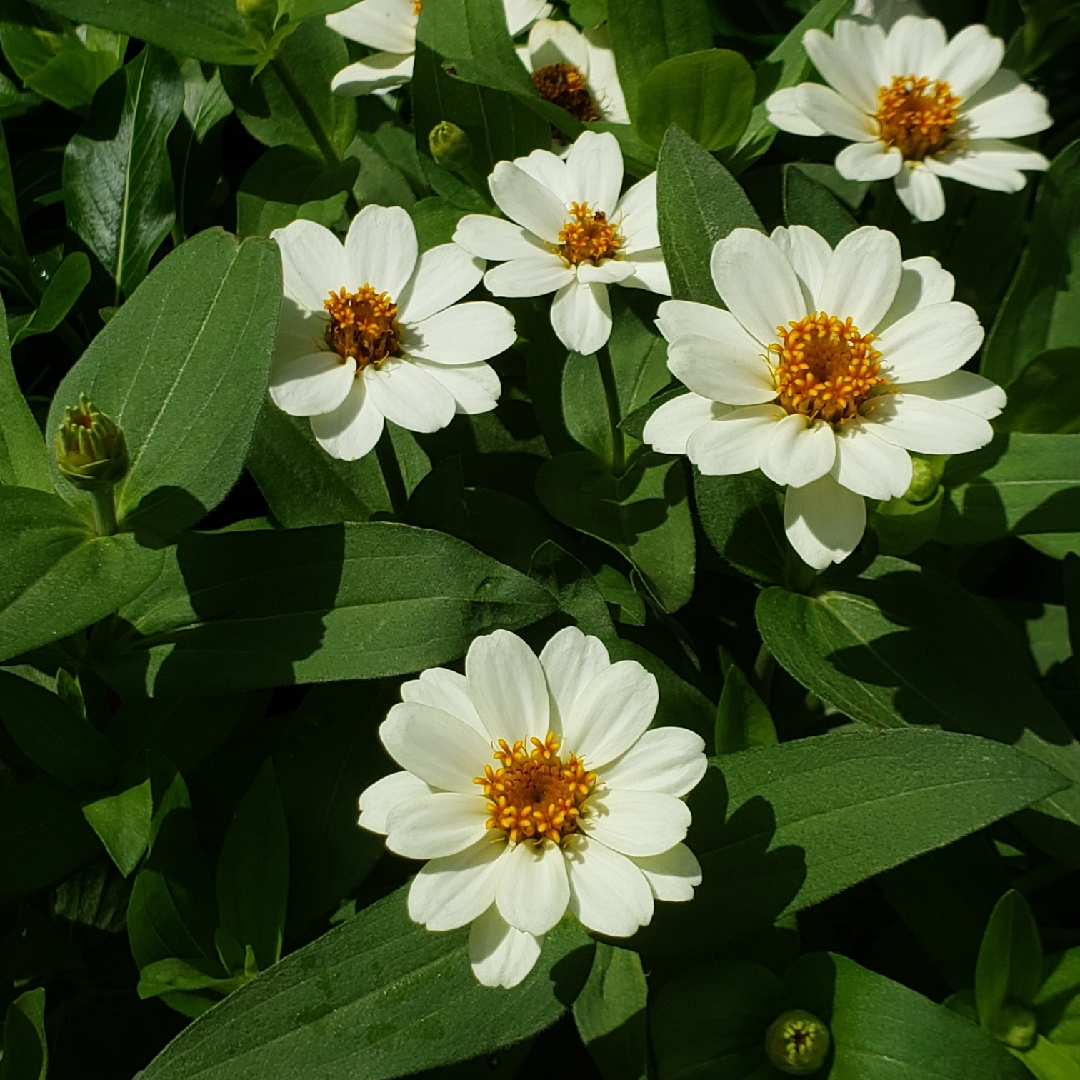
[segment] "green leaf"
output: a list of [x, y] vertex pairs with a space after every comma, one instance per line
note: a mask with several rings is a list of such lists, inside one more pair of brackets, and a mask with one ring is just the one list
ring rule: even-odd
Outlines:
[[115, 304], [130, 294], [146, 275], [151, 259], [175, 221], [174, 192], [166, 141], [182, 110], [184, 90], [178, 64], [168, 53], [149, 47], [107, 81], [96, 95], [88, 122], [69, 142], [64, 156], [63, 188], [69, 225], [102, 264], [115, 286]]
[[608, 346], [620, 418], [625, 418], [646, 403], [671, 382], [672, 376], [667, 366], [667, 343], [655, 328], [656, 298], [636, 290], [612, 290], [611, 303], [614, 322]]
[[648, 1059], [646, 1019], [647, 981], [637, 952], [598, 942], [588, 980], [573, 1004], [573, 1014], [578, 1033], [607, 1080], [645, 1080]]
[[707, 49], [672, 57], [652, 70], [640, 84], [635, 128], [645, 144], [658, 150], [669, 127], [674, 124], [706, 150], [714, 151], [736, 143], [750, 119], [755, 87], [753, 71], [741, 54], [729, 50]]
[[1080, 347], [1067, 347], [1041, 353], [1028, 363], [1009, 387], [1007, 406], [994, 425], [1000, 430], [1037, 434], [1080, 434]]
[[612, 427], [609, 419], [608, 402], [597, 354], [584, 355], [571, 351], [562, 370], [562, 400], [563, 416], [567, 430], [578, 443], [610, 468], [614, 460]]
[[48, 1064], [48, 1051], [44, 1015], [46, 991], [42, 988], [21, 993], [8, 1008], [5, 1018], [3, 1036], [3, 1054], [0, 1058], [0, 1080], [46, 1080]]
[[1080, 948], [1075, 947], [1047, 957], [1044, 972], [1044, 979], [1034, 998], [1033, 1008], [1039, 1021], [1039, 1028], [1052, 1043], [1073, 1059], [1074, 1064], [1080, 1066]]
[[834, 248], [843, 237], [858, 227], [858, 223], [831, 191], [806, 174], [798, 165], [787, 164], [782, 169], [782, 195], [785, 221], [787, 225], [806, 225], [819, 232]]
[[4, 573], [0, 577], [0, 660], [61, 639], [105, 617], [146, 588], [162, 566], [163, 552], [140, 546], [133, 535], [93, 537], [87, 522], [55, 495], [20, 487], [0, 487], [0, 544], [4, 552]]
[[238, 806], [225, 837], [217, 866], [217, 894], [221, 928], [242, 945], [251, 947], [260, 970], [265, 970], [281, 957], [289, 884], [289, 838], [281, 796], [272, 763], [268, 759]]
[[151, 782], [145, 780], [115, 795], [105, 796], [83, 806], [83, 814], [102, 842], [116, 866], [125, 877], [135, 869], [149, 843], [153, 808]]
[[1043, 956], [1038, 929], [1026, 900], [1016, 890], [1009, 890], [1000, 898], [991, 915], [982, 940], [975, 971], [975, 998], [980, 1024], [984, 1030], [994, 1033], [1002, 1007], [1008, 1005], [1019, 1005], [1030, 1008], [1042, 982]]
[[1039, 1080], [1080, 1080], [1080, 1063], [1075, 1056], [1071, 1056], [1057, 1045], [1040, 1035], [1032, 1048], [1017, 1055], [1029, 1071]]
[[75, 252], [66, 256], [49, 280], [38, 307], [13, 335], [11, 345], [16, 344], [28, 337], [53, 331], [60, 325], [89, 282], [91, 275], [90, 261], [84, 252]]
[[728, 662], [724, 672], [724, 683], [716, 714], [715, 737], [715, 748], [718, 755], [729, 754], [755, 746], [775, 745], [778, 740], [772, 718], [767, 707], [741, 671], [734, 663]]
[[16, 380], [8, 346], [6, 310], [0, 298], [0, 484], [32, 488], [51, 493], [53, 489], [46, 465], [44, 440]]
[[657, 169], [658, 224], [662, 247], [675, 298], [717, 305], [720, 301], [708, 269], [714, 244], [738, 227], [762, 228], [760, 220], [739, 184], [723, 166], [676, 126], [667, 131], [661, 146]]
[[1080, 324], [1080, 184], [1080, 141], [1074, 141], [1058, 154], [1040, 183], [1028, 246], [1000, 308], [983, 352], [980, 370], [987, 377], [1007, 387], [1034, 358], [1045, 351], [1079, 344], [1076, 327]]
[[366, 679], [422, 670], [463, 656], [472, 637], [498, 627], [515, 628], [538, 620], [554, 609], [554, 600], [545, 589], [453, 537], [397, 524], [369, 523], [283, 531], [240, 532], [186, 537], [167, 554], [164, 572], [148, 590], [119, 613], [126, 622], [108, 642], [102, 638], [98, 661], [103, 671], [159, 691], [184, 688], [206, 693], [286, 683]]
[[5, 136], [0, 126], [0, 279], [17, 289], [28, 302], [35, 304], [40, 291], [26, 247], [21, 225], [13, 175]]
[[[266, 388], [282, 291], [277, 245], [255, 237], [240, 243], [220, 230], [206, 230], [167, 256], [97, 337], [61, 383], [50, 410], [49, 431], [60, 423], [63, 408], [83, 393], [124, 429], [131, 462], [127, 477], [116, 487], [117, 509], [122, 528], [166, 534], [193, 523], [224, 499], [242, 469]], [[86, 499], [55, 472], [58, 489], [73, 503]]]
[[252, 980], [181, 1033], [145, 1070], [141, 1080], [223, 1080], [243, 1075], [269, 1077], [301, 1072], [328, 1080], [382, 1080], [487, 1053], [533, 1035], [558, 1019], [584, 983], [592, 957], [592, 942], [576, 922], [565, 920], [546, 936], [542, 955], [526, 980], [512, 991], [480, 987], [468, 965], [468, 929], [434, 934], [408, 920], [404, 890], [398, 891], [279, 963], [272, 972]]
[[84, 794], [101, 794], [117, 781], [118, 762], [111, 746], [91, 725], [54, 694], [42, 687], [7, 672], [0, 671], [0, 719], [22, 752], [44, 771], [60, 782]]
[[419, 249], [421, 253], [433, 247], [451, 242], [458, 223], [465, 212], [442, 197], [436, 196], [420, 200], [408, 208], [416, 230]]

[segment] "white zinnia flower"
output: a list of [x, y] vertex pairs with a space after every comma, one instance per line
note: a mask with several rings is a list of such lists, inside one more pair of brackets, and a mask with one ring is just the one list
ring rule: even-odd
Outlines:
[[428, 860], [411, 885], [408, 901], [410, 917], [434, 931], [451, 930], [472, 923], [469, 947], [473, 971], [483, 985], [514, 987], [528, 974], [540, 953], [543, 936], [570, 910], [587, 928], [606, 936], [627, 937], [652, 919], [654, 899], [688, 901], [701, 878], [699, 863], [683, 841], [691, 816], [682, 800], [707, 769], [702, 738], [678, 726], [648, 729], [658, 701], [657, 681], [636, 660], [611, 663], [603, 643], [570, 626], [551, 638], [538, 658], [518, 636], [502, 630], [474, 640], [465, 659], [465, 676], [437, 667], [402, 686], [402, 703], [394, 706], [379, 730], [385, 748], [404, 769], [369, 786], [360, 797], [360, 826], [387, 835], [388, 849], [406, 857]]
[[631, 123], [618, 77], [606, 25], [582, 32], [568, 21], [543, 19], [533, 25], [527, 44], [517, 49], [542, 98], [559, 106], [583, 122], [604, 121], [621, 124]]
[[351, 461], [369, 452], [378, 440], [386, 418], [412, 431], [433, 432], [448, 425], [455, 413], [482, 413], [494, 408], [500, 393], [500, 378], [485, 361], [507, 349], [515, 340], [514, 318], [505, 308], [487, 301], [456, 303], [480, 281], [484, 264], [453, 244], [439, 245], [419, 255], [414, 225], [404, 208], [366, 206], [352, 221], [344, 245], [323, 225], [300, 219], [270, 234], [281, 250], [285, 295], [270, 378], [270, 395], [275, 404], [289, 415], [309, 417], [316, 440], [334, 457]]
[[[403, 85], [412, 79], [416, 38], [416, 27], [423, 0], [361, 0], [349, 8], [326, 16], [326, 24], [342, 36], [380, 51], [342, 69], [332, 80], [332, 90], [342, 96], [354, 97]], [[551, 5], [544, 0], [503, 0], [510, 36], [514, 37], [540, 18], [550, 13]]]
[[555, 292], [550, 316], [554, 330], [565, 347], [583, 354], [593, 353], [608, 341], [612, 324], [607, 285], [617, 283], [670, 295], [670, 284], [660, 248], [657, 224], [655, 172], [634, 185], [620, 198], [624, 164], [619, 144], [612, 134], [586, 131], [577, 139], [563, 159], [544, 149], [513, 161], [499, 161], [488, 180], [493, 199], [510, 221], [483, 215], [466, 215], [459, 223], [453, 239], [476, 256], [505, 263], [487, 271], [484, 285], [496, 296], [537, 296]]
[[851, 232], [833, 250], [819, 234], [803, 225], [776, 229], [770, 238], [753, 229], [737, 229], [713, 247], [711, 277], [728, 310], [690, 302], [668, 301], [659, 306], [658, 326], [669, 343], [668, 367], [692, 392], [662, 405], [647, 421], [643, 438], [662, 453], [686, 453], [705, 475], [728, 475], [759, 469], [786, 489], [784, 514], [787, 536], [800, 557], [817, 570], [847, 557], [859, 543], [865, 527], [864, 496], [880, 500], [903, 496], [912, 480], [909, 452], [958, 455], [988, 443], [994, 434], [988, 421], [1004, 407], [1005, 393], [988, 379], [959, 369], [978, 349], [984, 334], [973, 309], [952, 299], [954, 278], [929, 256], [902, 261], [895, 235], [869, 226]]
[[1045, 170], [1049, 163], [1041, 153], [1004, 140], [1041, 131], [1051, 125], [1046, 99], [1009, 70], [1000, 68], [1005, 45], [982, 25], [969, 25], [949, 42], [938, 20], [905, 15], [886, 32], [881, 26], [857, 20], [837, 20], [832, 37], [820, 30], [807, 30], [802, 41], [807, 53], [829, 86], [808, 83], [775, 92], [765, 101], [769, 120], [780, 129], [802, 135], [830, 134], [853, 141], [835, 159], [836, 168], [846, 179], [868, 181], [892, 178], [901, 201], [918, 220], [936, 220], [945, 212], [941, 176], [991, 190], [1017, 192], [1027, 183], [1021, 170]]

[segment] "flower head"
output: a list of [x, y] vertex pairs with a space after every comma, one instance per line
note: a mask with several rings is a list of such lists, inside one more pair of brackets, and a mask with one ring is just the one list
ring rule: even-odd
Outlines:
[[857, 20], [837, 20], [832, 37], [820, 30], [808, 30], [802, 39], [805, 49], [828, 85], [809, 83], [776, 92], [765, 101], [769, 120], [780, 129], [804, 135], [832, 134], [853, 142], [836, 156], [835, 166], [846, 179], [869, 181], [892, 178], [901, 201], [918, 220], [933, 221], [944, 213], [943, 177], [996, 191], [1017, 192], [1027, 183], [1022, 170], [1045, 170], [1049, 163], [1042, 154], [1005, 140], [1041, 131], [1051, 125], [1046, 99], [1021, 81], [1014, 72], [1000, 67], [1005, 45], [982, 25], [970, 25], [948, 42], [940, 21], [909, 15], [898, 19], [887, 32], [881, 25]]
[[570, 910], [587, 928], [608, 936], [627, 937], [651, 920], [654, 900], [689, 900], [701, 876], [696, 859], [683, 842], [691, 817], [681, 798], [699, 782], [706, 768], [701, 737], [683, 728], [665, 727], [648, 730], [659, 698], [655, 679], [636, 661], [611, 662], [602, 643], [570, 626], [550, 639], [538, 659], [520, 637], [502, 630], [474, 640], [466, 657], [464, 676], [437, 667], [402, 686], [403, 702], [393, 707], [379, 731], [385, 748], [404, 770], [378, 781], [360, 795], [361, 826], [386, 835], [390, 851], [426, 861], [410, 888], [408, 904], [411, 917], [431, 930], [451, 930], [471, 923], [470, 958], [476, 977], [485, 985], [513, 987], [528, 974], [540, 953], [543, 936]]
[[485, 286], [496, 296], [536, 296], [555, 292], [550, 318], [556, 334], [565, 347], [588, 355], [606, 344], [613, 326], [606, 286], [616, 283], [670, 295], [670, 285], [658, 242], [655, 174], [650, 174], [619, 197], [623, 176], [622, 152], [613, 134], [586, 131], [576, 140], [564, 158], [540, 149], [525, 157], [498, 163], [488, 180], [492, 196], [509, 221], [482, 215], [466, 215], [459, 223], [453, 240], [478, 257], [506, 262], [486, 272]]
[[[423, 0], [362, 0], [349, 8], [326, 16], [326, 24], [342, 36], [380, 51], [342, 69], [332, 80], [332, 90], [341, 96], [354, 97], [385, 90], [405, 84], [412, 79], [416, 38], [416, 28]], [[503, 0], [510, 36], [515, 37], [534, 22], [550, 13], [552, 7], [544, 0]]]
[[454, 244], [441, 245], [419, 255], [415, 229], [407, 212], [399, 207], [368, 206], [352, 221], [344, 245], [330, 231], [314, 222], [298, 220], [271, 234], [281, 249], [285, 296], [270, 379], [270, 395], [275, 404], [288, 414], [309, 417], [316, 440], [334, 457], [350, 460], [363, 456], [377, 443], [386, 418], [412, 431], [429, 432], [446, 427], [456, 412], [479, 413], [493, 409], [500, 393], [499, 377], [485, 361], [507, 349], [515, 340], [514, 319], [503, 307], [489, 302], [456, 303], [480, 281], [484, 265]]
[[736, 474], [760, 468], [772, 481], [785, 486], [785, 529], [794, 549], [817, 570], [849, 556], [866, 528], [864, 497], [885, 500], [905, 494], [913, 478], [911, 451], [929, 454], [961, 454], [988, 443], [993, 433], [988, 420], [999, 413], [1006, 399], [1000, 387], [975, 374], [959, 370], [980, 346], [984, 333], [972, 308], [952, 300], [953, 278], [935, 259], [923, 257], [902, 261], [897, 237], [873, 227], [859, 228], [832, 249], [820, 235], [803, 225], [776, 229], [770, 238], [752, 229], [737, 229], [714, 246], [710, 269], [726, 310], [680, 300], [661, 304], [657, 324], [669, 343], [668, 367], [692, 391], [659, 407], [646, 424], [643, 438], [663, 453], [686, 453], [705, 475]]

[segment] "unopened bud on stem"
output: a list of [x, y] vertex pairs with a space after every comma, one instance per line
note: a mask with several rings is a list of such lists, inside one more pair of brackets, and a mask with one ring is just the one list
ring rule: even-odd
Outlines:
[[780, 1071], [793, 1075], [809, 1075], [818, 1071], [825, 1062], [830, 1048], [831, 1038], [827, 1026], [809, 1011], [797, 1009], [782, 1013], [770, 1026], [766, 1034], [765, 1047], [768, 1059]]
[[430, 130], [428, 138], [430, 151], [436, 163], [454, 172], [462, 172], [471, 166], [473, 148], [467, 133], [460, 127], [448, 121], [441, 121]]
[[99, 535], [110, 535], [117, 530], [113, 498], [113, 486], [127, 474], [129, 462], [124, 433], [114, 421], [96, 409], [84, 394], [80, 394], [79, 405], [65, 407], [63, 420], [54, 441], [59, 470], [77, 487], [90, 493], [93, 498], [95, 521]]

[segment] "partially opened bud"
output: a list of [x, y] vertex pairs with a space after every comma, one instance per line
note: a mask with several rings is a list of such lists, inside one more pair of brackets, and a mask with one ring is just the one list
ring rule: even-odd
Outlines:
[[458, 126], [448, 121], [441, 121], [429, 131], [429, 148], [436, 163], [452, 171], [460, 171], [471, 164], [472, 152], [472, 144], [466, 132]]
[[991, 1034], [1000, 1041], [1013, 1048], [1020, 1050], [1028, 1049], [1033, 1046], [1038, 1036], [1036, 1016], [1028, 1009], [1021, 1005], [1009, 1003], [1004, 1005], [989, 1025]]
[[765, 1047], [768, 1060], [782, 1072], [794, 1075], [807, 1075], [817, 1072], [825, 1062], [830, 1048], [831, 1037], [827, 1026], [809, 1011], [796, 1009], [782, 1013], [770, 1026], [766, 1034]]
[[96, 409], [84, 394], [80, 394], [79, 405], [65, 407], [64, 418], [57, 432], [55, 446], [59, 470], [81, 490], [99, 491], [118, 483], [127, 473], [129, 462], [124, 433], [116, 423]]

